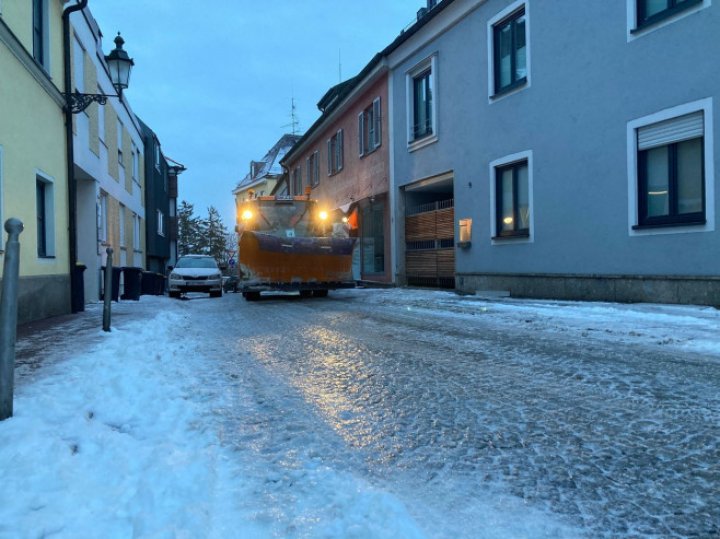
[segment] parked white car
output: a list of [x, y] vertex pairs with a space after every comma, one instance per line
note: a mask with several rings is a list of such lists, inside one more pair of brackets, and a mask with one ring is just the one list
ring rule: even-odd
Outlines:
[[208, 292], [211, 297], [221, 297], [223, 292], [222, 285], [222, 275], [215, 258], [204, 255], [186, 255], [179, 258], [176, 265], [170, 273], [168, 284], [169, 296], [173, 298], [179, 298], [182, 293], [189, 292]]

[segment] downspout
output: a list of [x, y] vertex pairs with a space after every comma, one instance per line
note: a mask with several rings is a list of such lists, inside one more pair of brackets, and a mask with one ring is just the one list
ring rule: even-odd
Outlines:
[[70, 99], [72, 91], [71, 80], [71, 65], [70, 60], [71, 56], [70, 41], [70, 15], [74, 12], [84, 9], [87, 5], [88, 0], [78, 0], [77, 3], [65, 9], [62, 16], [63, 24], [64, 87], [65, 95], [66, 158], [67, 162], [68, 212], [69, 256], [71, 313], [75, 313], [84, 310], [84, 306], [76, 306], [74, 298], [78, 296], [79, 283], [76, 274], [75, 267], [77, 263], [77, 185], [75, 180], [74, 169], [73, 115], [70, 105]]

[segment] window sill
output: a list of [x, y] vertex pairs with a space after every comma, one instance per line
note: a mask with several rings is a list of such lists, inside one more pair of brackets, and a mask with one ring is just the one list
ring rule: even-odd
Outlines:
[[494, 94], [490, 97], [491, 101], [494, 101], [516, 92], [524, 88], [528, 85], [528, 81], [527, 77], [523, 77], [523, 78], [509, 85], [502, 88], [496, 90]]
[[634, 230], [649, 230], [665, 228], [692, 226], [692, 227], [703, 226], [707, 224], [707, 221], [704, 219], [693, 220], [676, 222], [668, 222], [633, 225], [632, 228]]
[[529, 233], [513, 233], [515, 234], [510, 234], [497, 236], [493, 236], [491, 239], [494, 241], [503, 241], [507, 240], [512, 241], [525, 239], [526, 241], [530, 237]]
[[630, 33], [634, 35], [642, 32], [660, 22], [665, 21], [687, 10], [700, 4], [702, 4], [703, 0], [687, 0], [681, 4], [674, 6], [652, 16], [645, 21], [637, 25], [636, 29], [632, 29]]
[[408, 152], [413, 152], [431, 144], [435, 143], [438, 139], [438, 135], [431, 134], [419, 139], [415, 139], [408, 144]]
[[456, 245], [457, 247], [461, 249], [465, 249], [470, 248], [472, 244], [471, 241], [466, 241], [464, 242], [458, 242]]
[[38, 255], [38, 259], [45, 260], [54, 260], [56, 257], [53, 255]]
[[381, 146], [381, 143], [373, 148], [369, 149], [365, 151], [361, 154], [359, 156], [361, 159], [377, 151]]

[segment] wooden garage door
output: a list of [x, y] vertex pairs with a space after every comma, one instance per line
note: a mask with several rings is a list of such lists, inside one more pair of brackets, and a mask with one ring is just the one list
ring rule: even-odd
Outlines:
[[405, 220], [406, 260], [406, 281], [408, 285], [448, 288], [454, 288], [455, 284], [454, 218], [454, 210], [453, 199], [428, 203], [411, 209]]

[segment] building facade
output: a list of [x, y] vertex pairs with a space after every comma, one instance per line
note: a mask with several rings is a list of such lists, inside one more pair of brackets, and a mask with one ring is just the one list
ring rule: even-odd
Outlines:
[[[448, 272], [442, 269], [441, 250], [452, 252], [453, 286], [463, 291], [500, 290], [527, 297], [720, 304], [720, 259], [716, 255], [720, 237], [715, 220], [719, 201], [715, 175], [718, 164], [716, 105], [720, 92], [716, 61], [720, 51], [718, 6], [710, 0], [591, 2], [578, 11], [569, 1], [547, 3], [536, 0], [445, 0], [427, 12], [421, 26], [389, 52], [393, 177], [395, 224], [395, 263], [399, 283], [412, 283], [415, 276], [430, 280], [431, 264], [418, 265], [414, 251], [435, 250], [435, 276], [440, 286]], [[432, 226], [417, 222], [419, 215], [435, 224], [433, 242], [423, 243]]]
[[[94, 102], [84, 111], [73, 116], [74, 173], [77, 197], [77, 261], [87, 267], [84, 273], [84, 295], [86, 303], [98, 301], [101, 292], [102, 270], [106, 262], [108, 246], [113, 249], [113, 266], [145, 268], [145, 185], [144, 151], [141, 127], [124, 94], [121, 98], [110, 97], [104, 106]], [[83, 93], [116, 94], [104, 58], [102, 34], [88, 7], [71, 15], [71, 58], [73, 90]]]
[[[20, 278], [18, 294], [18, 323], [70, 312], [71, 304], [69, 275], [68, 194], [63, 85], [64, 64], [63, 57], [62, 18], [63, 4], [62, 0], [35, 0], [23, 2], [1, 2], [0, 7], [0, 137], [0, 223], [11, 217], [19, 218], [24, 223], [24, 231], [20, 236]], [[0, 273], [6, 234], [3, 228], [0, 240]]]
[[156, 273], [165, 274], [169, 266], [174, 266], [177, 259], [177, 213], [178, 175], [186, 170], [184, 166], [164, 156], [160, 142], [155, 132], [140, 120], [143, 132], [144, 153], [148, 157], [144, 162], [146, 183], [145, 204], [147, 217], [145, 230], [146, 238], [147, 270]]
[[317, 105], [322, 114], [281, 162], [287, 171], [290, 194], [297, 195], [307, 192], [325, 208], [342, 212], [348, 221], [351, 235], [358, 239], [354, 253], [353, 272], [356, 280], [384, 283], [392, 283], [392, 268], [390, 262], [390, 241], [389, 154], [387, 113], [388, 99], [388, 68], [381, 55], [377, 55], [357, 76], [330, 89]]

